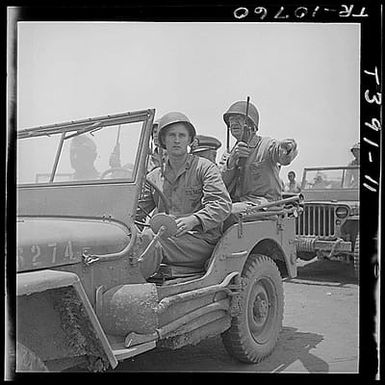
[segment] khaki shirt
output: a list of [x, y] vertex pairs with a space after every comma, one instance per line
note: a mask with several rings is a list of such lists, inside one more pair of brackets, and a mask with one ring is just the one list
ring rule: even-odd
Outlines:
[[[231, 211], [231, 199], [222, 178], [218, 167], [210, 161], [204, 158], [189, 154], [184, 165], [180, 169], [175, 177], [168, 160], [166, 159], [164, 171], [164, 175], [161, 175], [161, 169], [157, 168], [151, 171], [146, 177], [157, 186], [164, 194], [168, 200], [169, 208], [169, 213], [178, 217], [187, 216], [193, 214], [198, 218], [201, 224], [192, 230], [196, 237], [201, 238], [213, 243], [217, 241], [221, 235], [222, 223], [229, 215]], [[145, 191], [140, 203], [141, 207], [148, 212], [157, 207], [159, 212], [164, 212], [165, 208], [163, 203], [159, 196], [154, 189]]]
[[288, 155], [280, 155], [280, 146], [281, 142], [268, 137], [263, 137], [255, 135], [251, 139], [248, 146], [253, 150], [247, 159], [244, 166], [241, 170], [228, 168], [227, 161], [223, 163], [222, 172], [222, 177], [230, 192], [231, 196], [234, 201], [254, 201], [258, 203], [261, 196], [270, 201], [279, 200], [282, 196], [282, 182], [279, 176], [281, 165], [286, 165], [290, 164], [297, 154], [296, 142], [291, 140], [293, 148]]

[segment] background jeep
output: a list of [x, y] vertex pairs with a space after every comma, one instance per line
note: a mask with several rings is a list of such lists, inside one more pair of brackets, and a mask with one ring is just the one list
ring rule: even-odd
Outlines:
[[[166, 277], [145, 281], [140, 270], [140, 262], [161, 236], [172, 236], [175, 232], [175, 221], [165, 213], [159, 213], [137, 227], [135, 219], [141, 192], [145, 185], [154, 110], [144, 110], [43, 126], [18, 131], [17, 188], [17, 263], [16, 371], [58, 371], [82, 364], [92, 371], [102, 371], [109, 367], [115, 368], [120, 361], [160, 346], [176, 349], [187, 344], [195, 344], [204, 338], [220, 334], [229, 353], [245, 362], [258, 362], [271, 353], [277, 341], [283, 318], [283, 288], [281, 277], [296, 277], [295, 220], [298, 196], [238, 214], [238, 222], [227, 229], [213, 251], [205, 272], [192, 276]], [[154, 240], [144, 249], [138, 228], [150, 225], [156, 234]]]
[[302, 180], [302, 192], [304, 196], [303, 211], [298, 218], [296, 223], [297, 245], [297, 256], [304, 260], [309, 260], [315, 257], [344, 261], [353, 263], [355, 272], [358, 276], [359, 263], [359, 167], [323, 167], [321, 168], [304, 168]]

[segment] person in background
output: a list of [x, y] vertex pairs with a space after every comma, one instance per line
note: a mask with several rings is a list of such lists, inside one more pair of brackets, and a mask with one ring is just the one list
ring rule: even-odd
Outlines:
[[191, 145], [191, 153], [207, 159], [211, 161], [216, 164], [217, 151], [221, 146], [221, 142], [217, 139], [215, 137], [202, 135], [197, 135], [194, 141]]
[[348, 169], [346, 172], [345, 181], [344, 186], [350, 188], [357, 188], [359, 185], [359, 177], [360, 155], [360, 142], [358, 142], [350, 149], [353, 155], [354, 159], [350, 162], [349, 161], [348, 167], [355, 167], [352, 169]]
[[315, 176], [313, 180], [313, 183], [312, 188], [315, 189], [320, 189], [331, 188], [330, 182], [328, 180], [327, 176], [323, 173], [319, 171], [318, 171]]
[[[179, 112], [170, 112], [162, 117], [159, 121], [158, 137], [160, 146], [167, 151], [163, 174], [159, 166], [147, 174], [147, 178], [161, 190], [168, 199], [169, 213], [176, 218], [177, 232], [174, 237], [160, 238], [159, 242], [152, 253], [142, 261], [141, 270], [144, 277], [148, 278], [158, 270], [161, 262], [165, 263], [172, 267], [173, 274], [184, 273], [195, 273], [203, 271], [205, 262], [209, 259], [214, 248], [222, 233], [222, 223], [231, 212], [231, 199], [223, 182], [218, 167], [207, 159], [188, 153], [188, 147], [194, 140], [196, 133], [195, 128], [186, 115]], [[145, 188], [141, 200], [141, 210], [137, 214], [137, 220], [142, 220], [143, 212], [150, 212], [156, 208], [160, 213], [165, 211], [164, 203], [160, 200], [154, 188], [150, 186]], [[142, 232], [141, 241], [144, 246], [149, 243], [153, 234]]]
[[148, 170], [149, 171], [151, 171], [157, 167], [160, 167], [163, 163], [165, 159], [166, 155], [166, 151], [159, 146], [158, 134], [159, 120], [155, 120], [153, 124], [151, 136], [152, 140], [151, 152], [149, 161]]
[[239, 210], [241, 211], [248, 207], [262, 204], [266, 202], [282, 199], [282, 181], [279, 175], [281, 165], [289, 165], [297, 155], [297, 142], [293, 139], [285, 139], [280, 141], [267, 137], [263, 137], [257, 134], [259, 127], [259, 113], [254, 104], [249, 103], [247, 120], [246, 117], [247, 101], [237, 101], [230, 106], [223, 116], [226, 125], [232, 136], [236, 139], [236, 143], [224, 161], [222, 169], [222, 177], [230, 193], [233, 202], [239, 202], [233, 205], [233, 213]]
[[94, 165], [97, 155], [97, 148], [94, 140], [85, 134], [75, 136], [71, 139], [70, 148], [70, 158], [71, 166], [74, 170], [74, 173], [72, 177], [73, 180], [84, 180], [99, 179], [99, 173], [96, 169]]
[[290, 171], [288, 174], [288, 178], [289, 182], [285, 184], [284, 192], [293, 193], [297, 194], [301, 192], [301, 187], [299, 183], [295, 180], [296, 176], [295, 172], [294, 171]]

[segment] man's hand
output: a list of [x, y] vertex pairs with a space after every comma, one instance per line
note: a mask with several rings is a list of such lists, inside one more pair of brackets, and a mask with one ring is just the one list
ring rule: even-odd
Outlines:
[[177, 228], [177, 232], [175, 236], [178, 237], [183, 235], [194, 228], [195, 227], [200, 224], [200, 222], [198, 218], [194, 215], [189, 215], [191, 216], [183, 217], [176, 219]]
[[292, 139], [285, 139], [280, 142], [280, 147], [279, 151], [280, 153], [280, 157], [282, 156], [286, 156], [292, 151], [294, 152], [296, 149], [296, 144], [294, 140]]
[[237, 164], [238, 159], [241, 158], [248, 158], [251, 152], [250, 148], [248, 146], [245, 142], [238, 142], [235, 146], [230, 155], [228, 159], [228, 167], [230, 168], [234, 168]]
[[240, 202], [236, 202], [232, 204], [232, 208], [231, 213], [234, 214], [238, 214], [242, 212], [246, 212], [247, 210], [248, 209], [259, 206], [255, 203], [250, 201], [244, 201]]

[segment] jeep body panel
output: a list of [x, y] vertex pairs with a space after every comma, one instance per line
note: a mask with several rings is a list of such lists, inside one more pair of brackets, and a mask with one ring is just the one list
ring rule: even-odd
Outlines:
[[[76, 274], [51, 270], [19, 273], [17, 277], [17, 337], [18, 341], [33, 351], [44, 361], [53, 361], [88, 355], [94, 355], [104, 361], [104, 366], [108, 362], [112, 367], [116, 367], [117, 361], [85, 292]], [[69, 298], [66, 305], [62, 298], [67, 296]], [[47, 339], [50, 339], [56, 343], [47, 344]]]
[[97, 254], [104, 254], [115, 253], [123, 249], [129, 243], [130, 237], [128, 229], [121, 223], [114, 221], [107, 221], [99, 219], [44, 217], [19, 217], [17, 221], [17, 241], [18, 245], [17, 262], [18, 272], [23, 271], [40, 269], [63, 265], [78, 263], [82, 261], [82, 257], [85, 252]]
[[[236, 271], [240, 273], [249, 254], [256, 252], [260, 249], [269, 249], [263, 245], [269, 243], [271, 251], [275, 251], [274, 254], [265, 250], [263, 251], [274, 260], [284, 262], [287, 266], [288, 275], [292, 278], [297, 274], [295, 259], [295, 254], [296, 246], [294, 241], [295, 235], [295, 218], [287, 218], [282, 221], [276, 220], [264, 220], [242, 223], [242, 236], [239, 232], [239, 224], [232, 225], [224, 234], [215, 247], [209, 262], [207, 271], [205, 275], [195, 280], [181, 283], [177, 285], [163, 286], [159, 287], [158, 294], [160, 299], [178, 293], [204, 287], [215, 284], [222, 281], [230, 272]], [[283, 237], [283, 236], [284, 231], [289, 233]], [[225, 264], [221, 263], [226, 260]]]
[[[147, 320], [156, 315], [157, 319], [147, 325], [147, 333], [143, 330], [144, 324], [138, 325], [138, 330], [128, 334], [125, 339], [125, 344], [131, 346], [139, 346], [150, 341], [156, 342], [158, 346], [175, 349], [188, 344], [195, 344], [203, 339], [222, 333], [231, 326], [231, 316], [240, 310], [237, 306], [237, 291], [241, 289], [241, 276], [244, 265], [250, 253], [261, 253], [273, 259], [277, 264], [284, 276], [296, 277], [296, 249], [294, 240], [295, 218], [286, 218], [273, 219], [239, 223], [233, 225], [228, 229], [217, 244], [209, 261], [207, 270], [204, 275], [190, 280], [168, 284], [156, 287], [157, 291], [157, 304], [152, 303], [148, 308]], [[135, 289], [149, 294], [153, 288], [141, 285]], [[154, 302], [147, 299], [146, 303]], [[133, 312], [125, 311], [126, 315]], [[102, 307], [105, 300], [101, 300]]]

